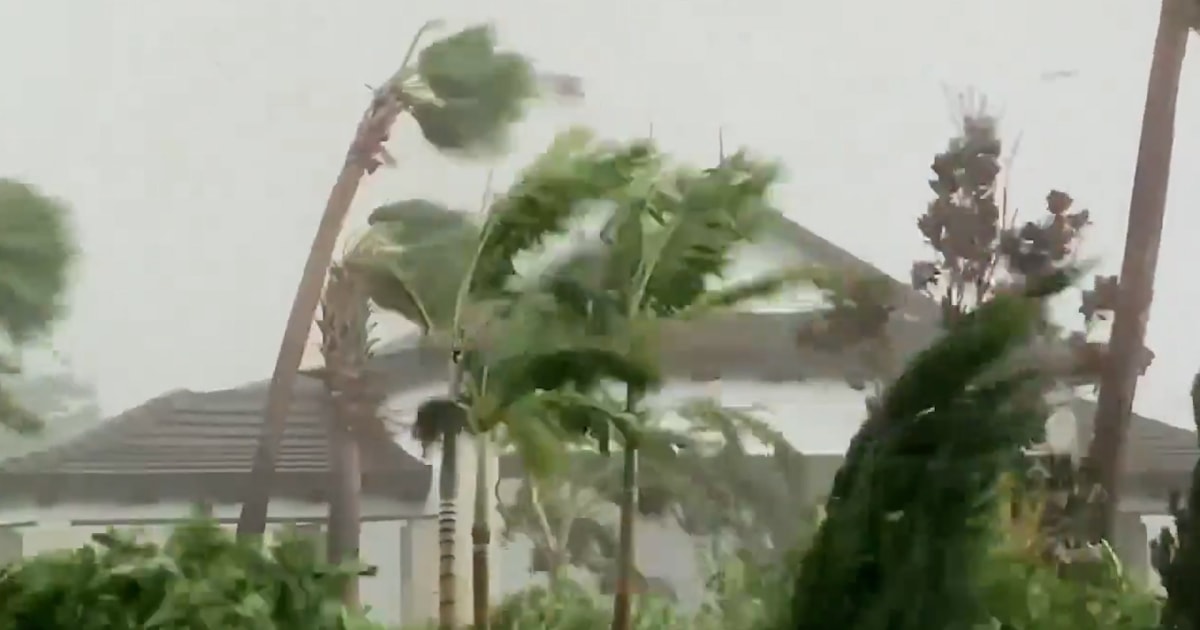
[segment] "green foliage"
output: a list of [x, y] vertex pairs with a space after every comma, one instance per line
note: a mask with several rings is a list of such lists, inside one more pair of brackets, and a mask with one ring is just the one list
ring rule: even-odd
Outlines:
[[978, 578], [983, 600], [993, 627], [1004, 630], [1150, 630], [1158, 627], [1160, 605], [1156, 597], [1124, 577], [1114, 555], [1107, 547], [1101, 548], [1106, 556], [1100, 561], [1089, 563], [1083, 575], [1077, 571], [1065, 576], [1056, 566], [1025, 554], [1014, 553], [1003, 545], [998, 545], [991, 551]]
[[67, 551], [43, 553], [0, 570], [0, 627], [16, 630], [77, 630], [210, 629], [367, 630], [377, 627], [346, 613], [337, 598], [345, 581], [360, 567], [334, 567], [321, 562], [315, 544], [297, 535], [284, 537], [266, 552], [253, 545], [237, 543], [214, 523], [198, 522], [177, 528], [164, 547], [137, 541], [131, 536], [114, 532], [97, 537], [98, 544]]
[[[1174, 532], [1165, 527], [1151, 546], [1153, 564], [1161, 577], [1167, 596], [1163, 612], [1163, 630], [1200, 630], [1200, 598], [1196, 598], [1196, 585], [1200, 583], [1200, 524], [1196, 520], [1196, 515], [1200, 513], [1200, 462], [1193, 469], [1191, 485], [1185, 503], [1178, 492], [1172, 494], [1170, 511], [1174, 518]], [[1191, 393], [1193, 405], [1193, 421], [1200, 431], [1200, 373], [1194, 379]]]
[[[19, 360], [14, 351], [46, 332], [63, 313], [71, 266], [78, 253], [68, 220], [68, 208], [60, 202], [45, 196], [31, 186], [12, 180], [0, 178], [0, 374], [19, 373]], [[34, 432], [41, 429], [41, 419], [17, 402], [7, 388], [0, 388], [0, 425], [22, 432]]]
[[[660, 189], [668, 204], [648, 207], [652, 215], [661, 213], [662, 229], [646, 236], [648, 241], [657, 245], [643, 265], [644, 308], [660, 316], [668, 316], [687, 309], [703, 299], [709, 279], [721, 277], [736, 245], [753, 240], [767, 215], [776, 212], [767, 201], [768, 192], [778, 180], [780, 170], [772, 163], [757, 161], [742, 153], [737, 153], [716, 167], [697, 173], [680, 173], [676, 176], [673, 191], [665, 187]], [[760, 289], [773, 292], [781, 288], [780, 284], [767, 282]], [[753, 292], [743, 291], [738, 294], [742, 298], [758, 297]], [[657, 200], [651, 198], [646, 201], [652, 204]]]
[[459, 287], [470, 272], [471, 254], [478, 246], [482, 228], [470, 215], [424, 199], [411, 199], [384, 205], [374, 210], [369, 218], [370, 229], [352, 246], [345, 259], [344, 265], [365, 277], [370, 298], [380, 308], [397, 314], [420, 327], [426, 333], [449, 331], [454, 319]]
[[987, 618], [978, 576], [991, 539], [999, 478], [1037, 434], [1041, 423], [1011, 401], [1037, 381], [1029, 373], [1002, 371], [1001, 361], [1035, 332], [1041, 310], [1037, 300], [1064, 287], [1065, 276], [1023, 295], [1003, 294], [961, 318], [944, 338], [916, 357], [876, 404], [849, 448], [845, 465], [837, 475], [821, 527], [797, 574], [790, 610], [775, 627], [794, 629], [902, 630], [909, 628], [969, 628]]
[[[557, 580], [553, 588], [533, 587], [508, 597], [493, 611], [490, 624], [494, 630], [595, 630], [611, 626], [611, 612], [607, 606], [581, 586], [569, 580]], [[649, 596], [639, 596], [634, 610], [632, 630], [682, 630], [692, 627], [687, 616], [676, 611], [668, 602]]]
[[526, 103], [537, 94], [537, 84], [529, 61], [519, 54], [498, 51], [493, 29], [487, 25], [477, 25], [430, 44], [419, 55], [415, 68], [437, 100], [414, 103], [412, 112], [425, 138], [439, 150], [492, 155], [503, 152], [507, 145], [510, 126], [522, 118]]

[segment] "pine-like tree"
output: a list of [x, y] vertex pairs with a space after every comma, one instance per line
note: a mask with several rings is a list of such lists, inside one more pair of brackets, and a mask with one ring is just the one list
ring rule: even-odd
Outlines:
[[[1151, 542], [1152, 564], [1159, 574], [1167, 595], [1162, 615], [1161, 627], [1165, 630], [1200, 630], [1200, 598], [1196, 598], [1196, 585], [1200, 583], [1200, 525], [1194, 519], [1194, 515], [1200, 512], [1200, 462], [1193, 470], [1191, 487], [1185, 505], [1179, 492], [1171, 495], [1170, 510], [1175, 522], [1174, 532], [1164, 527], [1157, 540]], [[1194, 422], [1200, 430], [1200, 372], [1193, 381], [1191, 393], [1193, 405]]]
[[986, 620], [977, 574], [987, 553], [999, 497], [998, 480], [1021, 457], [1021, 449], [1042, 431], [1042, 417], [1029, 413], [1021, 401], [1026, 390], [1039, 387], [1038, 376], [1004, 361], [1038, 332], [1042, 299], [1067, 285], [1065, 275], [1060, 273], [1020, 293], [1002, 293], [952, 324], [945, 337], [913, 360], [902, 374], [873, 405], [869, 416], [851, 444], [846, 461], [835, 480], [822, 525], [797, 574], [789, 613], [776, 627], [791, 630], [910, 630], [934, 628], [971, 628]]

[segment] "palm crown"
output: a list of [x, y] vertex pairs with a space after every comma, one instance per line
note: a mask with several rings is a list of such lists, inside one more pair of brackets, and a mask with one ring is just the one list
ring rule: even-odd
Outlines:
[[[19, 369], [16, 351], [24, 344], [44, 333], [62, 315], [71, 264], [77, 254], [67, 218], [67, 208], [59, 202], [44, 196], [32, 187], [16, 181], [0, 179], [0, 337], [4, 337], [5, 347], [0, 350], [0, 373], [16, 373]], [[39, 419], [16, 403], [6, 389], [0, 389], [0, 424], [22, 431], [37, 430], [41, 425]]]
[[[708, 290], [712, 278], [719, 276], [737, 244], [753, 239], [762, 220], [775, 211], [765, 199], [778, 174], [774, 165], [739, 153], [706, 170], [675, 166], [651, 142], [605, 143], [576, 128], [560, 135], [548, 150], [519, 176], [514, 184], [478, 215], [456, 212], [428, 200], [409, 200], [379, 208], [371, 215], [371, 228], [352, 249], [347, 262], [368, 276], [374, 301], [418, 324], [425, 331], [448, 335], [465, 348], [469, 377], [467, 394], [478, 430], [507, 422], [520, 402], [521, 416], [526, 418], [535, 404], [561, 418], [567, 406], [576, 409], [569, 427], [607, 436], [596, 423], [631, 421], [586, 401], [585, 394], [606, 380], [652, 389], [662, 381], [654, 354], [655, 327], [665, 318], [689, 317], [776, 290], [785, 284], [813, 277], [810, 271], [787, 270], [718, 291]], [[522, 254], [539, 252], [550, 238], [564, 233], [588, 210], [608, 213], [600, 242], [576, 248], [572, 254], [536, 274], [519, 275], [513, 261]], [[418, 430], [429, 438], [438, 432]]]

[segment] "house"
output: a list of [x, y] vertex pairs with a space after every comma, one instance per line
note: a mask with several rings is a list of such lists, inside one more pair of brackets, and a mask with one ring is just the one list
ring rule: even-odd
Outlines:
[[[261, 382], [215, 392], [172, 392], [121, 414], [96, 429], [52, 448], [0, 463], [0, 554], [15, 555], [83, 543], [92, 532], [111, 525], [141, 525], [160, 536], [163, 527], [187, 517], [195, 505], [202, 505], [223, 522], [234, 522], [259, 434], [267, 384]], [[810, 384], [836, 382], [865, 369], [855, 354], [818, 352], [796, 346], [795, 334], [819, 299], [811, 289], [803, 289], [749, 312], [730, 313], [668, 327], [662, 342], [663, 360], [670, 380], [661, 398], [669, 401], [699, 395], [713, 395], [726, 404], [760, 405], [779, 419], [808, 410], [794, 403]], [[380, 572], [362, 584], [363, 600], [383, 622], [410, 622], [433, 616], [436, 584], [436, 501], [430, 481], [437, 467], [414, 457], [415, 447], [398, 438], [364, 454], [362, 555]], [[328, 454], [326, 441], [327, 395], [319, 380], [310, 375], [299, 379], [280, 458], [270, 515], [272, 523], [319, 524], [326, 516]], [[1194, 433], [1138, 416], [1131, 430], [1125, 485], [1133, 491], [1124, 504], [1119, 548], [1128, 559], [1144, 567], [1145, 533], [1139, 515], [1163, 512], [1168, 489], [1186, 487], [1197, 455]], [[447, 349], [432, 341], [415, 340], [372, 359], [377, 384], [391, 395], [385, 404], [388, 417], [401, 422], [412, 417], [418, 403], [445, 390]], [[765, 266], [811, 263], [877, 276], [878, 270], [795, 223], [782, 219], [765, 241], [739, 254], [729, 276], [751, 275]], [[696, 605], [702, 592], [704, 571], [695, 561], [695, 541], [668, 523], [647, 522], [639, 531], [639, 562], [648, 575], [668, 580], [685, 605]], [[903, 357], [919, 350], [938, 334], [936, 304], [897, 281], [891, 280], [897, 299], [889, 325], [896, 352]], [[518, 541], [495, 553], [497, 597], [529, 583], [529, 546]], [[824, 493], [841, 460], [841, 454], [812, 455], [813, 480], [796, 494], [812, 502]], [[1071, 402], [1080, 444], [1087, 444], [1093, 403], [1078, 399]], [[852, 398], [838, 410], [840, 431], [847, 437], [855, 430], [862, 399]], [[469, 439], [460, 458], [460, 497], [471, 497], [474, 478]], [[460, 518], [460, 548], [469, 549], [469, 519]], [[460, 611], [469, 614], [467, 580], [461, 580]], [[840, 451], [841, 447], [810, 448], [805, 442], [795, 444], [802, 451]], [[460, 575], [468, 575], [467, 553], [460, 554]], [[512, 479], [500, 483], [501, 493], [511, 491]], [[493, 531], [499, 531], [498, 515], [492, 514]]]

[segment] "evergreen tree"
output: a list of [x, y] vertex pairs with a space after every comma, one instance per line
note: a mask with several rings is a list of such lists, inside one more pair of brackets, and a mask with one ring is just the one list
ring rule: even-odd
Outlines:
[[[1174, 534], [1169, 528], [1163, 528], [1157, 540], [1151, 542], [1152, 562], [1160, 576], [1167, 595], [1162, 615], [1161, 627], [1165, 630], [1200, 630], [1200, 599], [1196, 595], [1196, 585], [1200, 583], [1200, 528], [1193, 517], [1200, 509], [1200, 461], [1193, 470], [1191, 487], [1184, 505], [1178, 492], [1171, 495], [1170, 510], [1175, 522]], [[1200, 372], [1193, 381], [1191, 393], [1193, 404], [1194, 421], [1200, 430]]]
[[998, 480], [1042, 429], [1040, 416], [1029, 414], [1021, 401], [1026, 390], [1039, 387], [1038, 374], [1002, 361], [1038, 332], [1042, 299], [1065, 287], [1066, 275], [1060, 273], [1019, 293], [1002, 293], [952, 324], [946, 336], [914, 359], [902, 375], [872, 404], [869, 416], [852, 442], [844, 465], [836, 477], [822, 525], [797, 574], [789, 616], [775, 627], [793, 630], [911, 630], [972, 628], [986, 619], [977, 575], [986, 557], [999, 497]]

